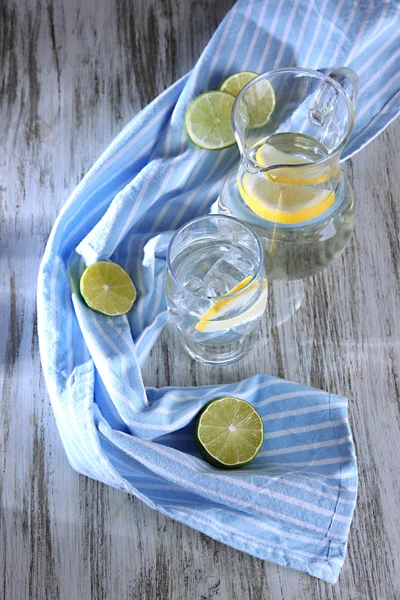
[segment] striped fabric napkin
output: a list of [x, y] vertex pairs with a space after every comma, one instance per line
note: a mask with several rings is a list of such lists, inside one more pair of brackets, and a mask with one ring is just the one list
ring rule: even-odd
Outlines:
[[[52, 231], [40, 269], [38, 288], [39, 335], [43, 368], [58, 426], [70, 463], [78, 472], [134, 494], [152, 507], [216, 539], [255, 556], [304, 571], [334, 584], [344, 559], [357, 490], [357, 469], [345, 398], [262, 374], [231, 385], [190, 388], [144, 388], [140, 368], [167, 319], [164, 289], [166, 247], [174, 230], [190, 219], [207, 212], [217, 197], [223, 177], [239, 158], [235, 147], [215, 153], [193, 147], [185, 134], [184, 115], [189, 102], [202, 91], [217, 88], [228, 74], [245, 69], [261, 72], [275, 67], [295, 65], [326, 69], [349, 64], [360, 75], [360, 91], [356, 126], [344, 156], [351, 156], [384, 129], [399, 111], [398, 59], [400, 54], [398, 3], [387, 1], [356, 2], [325, 0], [321, 4], [304, 0], [240, 0], [227, 15], [191, 73], [173, 85], [132, 120], [87, 174], [64, 207]], [[206, 402], [227, 393], [252, 402], [265, 420], [265, 442], [259, 456], [249, 467], [232, 472], [219, 472], [200, 458], [193, 443], [193, 419]], [[92, 311], [83, 302], [75, 288], [85, 264], [108, 258], [124, 266], [138, 287], [138, 299], [129, 315], [110, 319]]]

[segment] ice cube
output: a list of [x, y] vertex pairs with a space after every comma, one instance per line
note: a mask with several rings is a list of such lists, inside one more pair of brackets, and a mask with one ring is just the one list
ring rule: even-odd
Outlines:
[[212, 290], [214, 296], [218, 296], [226, 294], [239, 283], [239, 281], [225, 272], [220, 272], [219, 269], [220, 266], [223, 270], [226, 266], [221, 258], [218, 262], [223, 264], [218, 265], [215, 270], [211, 269], [210, 271], [214, 271], [209, 275], [211, 276], [206, 275], [209, 286]]
[[201, 295], [206, 297], [210, 297], [215, 295], [215, 294], [212, 288], [206, 281], [194, 276], [185, 284], [185, 288], [190, 292]]
[[234, 287], [244, 279], [253, 273], [252, 263], [242, 255], [237, 249], [233, 249], [227, 254], [218, 259], [204, 277], [204, 282], [210, 286], [216, 295], [222, 295], [226, 294]]

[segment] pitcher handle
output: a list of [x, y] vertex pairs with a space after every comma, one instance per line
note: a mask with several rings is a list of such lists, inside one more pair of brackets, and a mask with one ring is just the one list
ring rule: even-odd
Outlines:
[[354, 109], [356, 104], [358, 93], [358, 76], [355, 71], [348, 67], [343, 67], [335, 68], [329, 75], [329, 77], [339, 84], [345, 91], [349, 97], [353, 105]]
[[[308, 117], [310, 122], [315, 125], [321, 127], [332, 114], [338, 99], [338, 91], [334, 89], [332, 85], [325, 81], [319, 90], [311, 107], [308, 112]], [[358, 76], [353, 70], [347, 67], [339, 67], [331, 72], [328, 76], [332, 79], [340, 86], [349, 98], [352, 104], [354, 109], [357, 98], [358, 90]]]

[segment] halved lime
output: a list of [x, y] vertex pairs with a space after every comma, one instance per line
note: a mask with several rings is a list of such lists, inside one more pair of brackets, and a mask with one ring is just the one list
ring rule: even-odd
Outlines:
[[187, 131], [190, 137], [195, 144], [203, 149], [214, 150], [222, 149], [232, 145], [236, 142], [231, 125], [231, 114], [234, 98], [231, 94], [220, 91], [209, 91], [198, 96], [189, 106], [186, 113], [185, 123]]
[[87, 305], [94, 310], [108, 316], [113, 316], [122, 315], [128, 312], [131, 308], [136, 298], [136, 289], [131, 279], [124, 269], [115, 263], [106, 261], [100, 261], [86, 268], [80, 279], [80, 291]]
[[265, 79], [259, 79], [252, 84], [247, 91], [244, 92], [241, 102], [242, 109], [244, 108], [247, 113], [248, 125], [253, 128], [258, 128], [264, 126], [269, 120], [275, 108], [275, 92], [273, 87], [269, 80]]
[[203, 457], [210, 463], [218, 468], [229, 469], [242, 467], [250, 463], [256, 456], [262, 446], [264, 437], [263, 430], [263, 421], [258, 413], [251, 404], [241, 399], [233, 397], [223, 397], [210, 402], [201, 412], [197, 423], [195, 435], [196, 442]]
[[231, 94], [236, 97], [244, 86], [253, 79], [259, 74], [251, 71], [242, 71], [229, 76], [227, 79], [225, 79], [220, 88], [221, 91], [227, 92]]

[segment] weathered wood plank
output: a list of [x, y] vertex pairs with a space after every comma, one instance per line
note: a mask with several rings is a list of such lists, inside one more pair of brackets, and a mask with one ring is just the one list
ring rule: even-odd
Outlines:
[[245, 555], [158, 514], [134, 498], [73, 473], [65, 458], [41, 373], [37, 342], [35, 295], [37, 267], [50, 229], [64, 201], [93, 161], [137, 111], [191, 67], [233, 1], [90, 0], [11, 0], [0, 5], [0, 136], [4, 150], [0, 157], [0, 243], [1, 321], [4, 333], [0, 347], [0, 498], [0, 597], [8, 600], [33, 599], [156, 599], [345, 600], [397, 600], [400, 596], [399, 506], [400, 466], [399, 371], [400, 367], [399, 270], [399, 186], [400, 123], [395, 123], [348, 166], [358, 204], [356, 232], [347, 251], [330, 270], [314, 278], [290, 284], [274, 283], [260, 337], [251, 355], [238, 364], [223, 368], [207, 368], [191, 362], [179, 348], [173, 330], [165, 331], [151, 353], [144, 370], [145, 380], [153, 385], [188, 385], [234, 381], [264, 371], [348, 395], [360, 467], [360, 494], [346, 562], [338, 584], [332, 587], [302, 574]]

